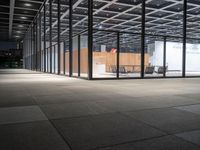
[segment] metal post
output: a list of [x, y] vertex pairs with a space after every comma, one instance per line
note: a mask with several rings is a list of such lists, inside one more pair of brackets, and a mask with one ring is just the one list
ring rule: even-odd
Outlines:
[[33, 34], [33, 29], [31, 24], [30, 37], [30, 52], [31, 50], [30, 55], [30, 62], [31, 60], [30, 64], [31, 62], [30, 68], [31, 66], [31, 70], [33, 70], [33, 36], [32, 32]]
[[42, 70], [42, 62], [41, 64], [42, 54], [41, 56], [42, 52], [41, 54], [41, 47], [42, 49], [41, 45], [42, 47], [41, 42], [42, 42], [41, 35], [42, 31], [41, 30], [41, 14], [40, 12], [39, 19], [39, 67], [41, 72]]
[[37, 60], [38, 56], [38, 52], [37, 54], [38, 50], [38, 22], [36, 17], [35, 29], [35, 33], [36, 31], [35, 36], [35, 60], [36, 66], [35, 67], [37, 68], [35, 68], [37, 72], [38, 68], [38, 62]]
[[167, 72], [166, 67], [166, 37], [164, 37], [164, 43], [163, 56], [163, 69], [164, 67], [163, 72], [163, 77], [166, 77], [166, 70]]
[[50, 11], [49, 16], [49, 37], [50, 45], [49, 43], [50, 47], [50, 73], [52, 73], [52, 0], [49, 0], [49, 13]]
[[56, 73], [55, 68], [56, 70], [55, 63], [56, 58], [55, 55], [56, 57], [55, 52], [56, 52], [55, 49], [55, 45], [53, 46], [54, 48], [54, 73]]
[[58, 10], [57, 15], [58, 22], [57, 27], [57, 36], [58, 34], [57, 38], [58, 50], [57, 48], [58, 56], [58, 64], [57, 62], [58, 66], [57, 65], [58, 69], [57, 75], [58, 74], [60, 74], [60, 0], [57, 0], [57, 12]]
[[33, 21], [33, 24], [32, 29], [33, 27], [32, 32], [32, 45], [33, 51], [32, 58], [33, 60], [32, 59], [33, 64], [34, 65], [32, 66], [34, 71], [35, 67], [35, 25]]
[[142, 0], [142, 22], [141, 26], [142, 24], [141, 31], [141, 78], [144, 78], [144, 73], [145, 65], [144, 67], [145, 52], [145, 0]]
[[120, 34], [121, 33], [117, 32], [117, 78], [119, 78], [119, 62], [120, 48]]
[[66, 45], [65, 47], [66, 43], [64, 41], [63, 44], [63, 73], [65, 76], [65, 64], [66, 66], [65, 62], [66, 64], [66, 59], [65, 55]]
[[186, 70], [186, 40], [187, 32], [186, 34], [187, 30], [186, 27], [187, 29], [187, 0], [184, 0], [183, 13], [183, 58], [182, 62], [183, 60], [182, 65], [182, 77], [185, 77], [186, 73], [185, 74]]
[[93, 56], [92, 58], [93, 54], [92, 56], [93, 52], [93, 0], [88, 0], [88, 78], [90, 81], [93, 77], [92, 78], [93, 73], [92, 66], [93, 68], [92, 62], [93, 64]]
[[44, 25], [43, 29], [44, 35], [43, 34], [44, 38], [44, 49], [43, 47], [44, 51], [43, 49], [44, 55], [43, 54], [44, 60], [44, 72], [46, 72], [46, 13], [45, 2], [44, 4], [44, 11], [43, 9], [44, 13], [44, 18], [43, 16]]
[[69, 0], [69, 75], [71, 78], [73, 70], [71, 69], [73, 68], [72, 65], [73, 60], [72, 62], [72, 57], [73, 43], [72, 45], [73, 41], [72, 34], [73, 30], [72, 25], [72, 19], [73, 5], [72, 7], [73, 3], [72, 0]]
[[81, 39], [80, 35], [78, 35], [78, 77], [80, 77], [80, 70], [81, 72], [80, 67], [81, 63], [80, 62], [80, 41], [81, 43], [80, 39]]

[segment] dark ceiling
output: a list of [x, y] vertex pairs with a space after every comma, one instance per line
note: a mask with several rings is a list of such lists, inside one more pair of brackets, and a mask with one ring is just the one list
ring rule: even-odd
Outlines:
[[[37, 13], [43, 2], [43, 0], [0, 0], [0, 32], [1, 36], [0, 37], [0, 41], [18, 41], [22, 39], [25, 33], [25, 32], [33, 20]], [[10, 37], [9, 35], [10, 32]]]

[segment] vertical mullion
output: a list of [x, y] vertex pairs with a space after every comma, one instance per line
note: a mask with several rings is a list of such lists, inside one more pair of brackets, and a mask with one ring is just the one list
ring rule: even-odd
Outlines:
[[50, 14], [49, 19], [49, 26], [50, 24], [49, 29], [50, 29], [49, 32], [49, 37], [50, 45], [49, 43], [50, 47], [50, 73], [52, 73], [52, 0], [49, 0], [49, 13], [50, 11], [49, 16]]
[[80, 35], [78, 35], [78, 77], [80, 77], [80, 64], [81, 66], [80, 59]]
[[31, 55], [30, 59], [31, 57], [31, 70], [33, 70], [33, 29], [31, 24], [30, 38], [30, 45]]
[[58, 55], [58, 64], [57, 62], [58, 66], [57, 65], [58, 69], [57, 74], [60, 74], [60, 0], [57, 0], [57, 17], [58, 21], [57, 28], [57, 41], [58, 47], [57, 45], [58, 49], [57, 48]]
[[187, 0], [183, 0], [184, 3], [183, 6], [184, 4], [183, 9], [183, 54], [182, 58], [183, 56], [182, 69], [182, 77], [185, 77], [186, 65], [186, 39], [187, 33], [186, 35], [187, 20]]
[[54, 48], [54, 73], [56, 73], [56, 69], [55, 71], [56, 68], [55, 65], [56, 57], [55, 53], [56, 55], [55, 45], [53, 46]]
[[167, 72], [166, 67], [166, 37], [164, 37], [164, 43], [163, 56], [163, 69], [164, 67], [163, 72], [163, 77], [166, 77], [166, 70]]
[[119, 78], [119, 62], [120, 48], [120, 34], [121, 33], [117, 32], [117, 73], [116, 71], [117, 75], [117, 78]]
[[69, 0], [69, 75], [71, 78], [73, 70], [72, 69], [72, 52], [73, 46], [72, 48], [73, 44], [72, 46], [73, 41], [72, 36], [73, 29], [72, 28], [72, 16], [73, 8], [72, 4], [73, 6], [72, 0]]
[[28, 69], [32, 69], [30, 67], [31, 62], [30, 64], [30, 30], [29, 28], [28, 35]]
[[142, 24], [141, 29], [141, 78], [144, 78], [144, 73], [145, 65], [144, 67], [145, 52], [145, 0], [142, 0], [142, 22], [141, 26]]
[[32, 56], [32, 68], [34, 71], [35, 67], [35, 34], [34, 36], [35, 28], [34, 23], [33, 21], [32, 32], [32, 51], [33, 49]]
[[44, 50], [43, 51], [44, 55], [43, 53], [44, 61], [43, 59], [44, 63], [44, 72], [46, 72], [46, 16], [45, 12], [46, 12], [45, 4], [44, 2], [44, 6], [43, 15], [44, 13], [43, 20], [44, 23], [43, 24], [43, 28], [44, 36], [43, 34], [44, 38], [43, 36], [44, 40], [44, 44], [43, 42], [44, 45], [44, 49], [43, 47]]
[[66, 64], [65, 65], [66, 59], [65, 55], [66, 45], [65, 47], [66, 44], [64, 40], [63, 45], [63, 73], [65, 76], [65, 66]]
[[40, 40], [39, 44], [40, 42], [39, 49], [40, 53], [39, 51], [40, 55], [40, 60], [39, 58], [40, 62], [40, 71], [42, 71], [42, 35], [41, 37], [42, 31], [42, 27], [41, 18], [41, 14], [40, 12], [39, 21], [39, 42]]
[[35, 47], [36, 57], [35, 55], [36, 67], [36, 72], [38, 69], [38, 62], [37, 57], [38, 59], [38, 52], [37, 54], [38, 50], [38, 21], [36, 16], [35, 32], [36, 32], [35, 35], [36, 33], [35, 38], [35, 45], [36, 43]]
[[90, 81], [93, 77], [92, 78], [93, 74], [93, 69], [92, 71], [93, 67], [92, 69], [93, 65], [92, 67], [93, 57], [92, 58], [93, 49], [93, 0], [88, 0], [88, 78]]
[[36, 24], [35, 26], [35, 22], [33, 22], [33, 68], [35, 71], [36, 67], [36, 59], [35, 61], [36, 55], [36, 42], [35, 37], [36, 39], [35, 33], [36, 29], [35, 31]]

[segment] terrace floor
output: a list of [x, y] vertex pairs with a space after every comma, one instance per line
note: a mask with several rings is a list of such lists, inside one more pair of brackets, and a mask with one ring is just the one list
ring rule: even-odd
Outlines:
[[20, 69], [8, 70], [0, 70], [0, 149], [3, 150], [200, 150], [200, 78], [182, 79], [155, 79], [133, 80], [112, 80], [90, 81], [65, 77], [51, 74], [47, 74]]

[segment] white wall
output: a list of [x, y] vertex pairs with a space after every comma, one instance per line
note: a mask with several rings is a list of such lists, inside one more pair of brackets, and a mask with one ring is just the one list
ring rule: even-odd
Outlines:
[[[166, 42], [166, 65], [168, 66], [168, 70], [182, 70], [182, 51], [183, 45], [182, 43], [174, 42]], [[200, 71], [200, 44], [188, 44], [190, 43], [186, 44], [186, 71]], [[163, 56], [164, 42], [162, 41], [155, 41], [155, 43], [151, 44], [148, 45], [148, 52], [150, 55], [150, 61], [151, 65], [156, 66], [162, 66], [163, 64]]]
[[186, 71], [192, 72], [195, 71], [200, 71], [200, 44], [188, 44], [190, 43], [186, 44], [186, 55], [187, 53], [186, 58]]
[[183, 45], [182, 43], [174, 42], [166, 42], [166, 66], [168, 66], [168, 70], [170, 71], [171, 70], [177, 70], [181, 71], [182, 69], [182, 51]]

